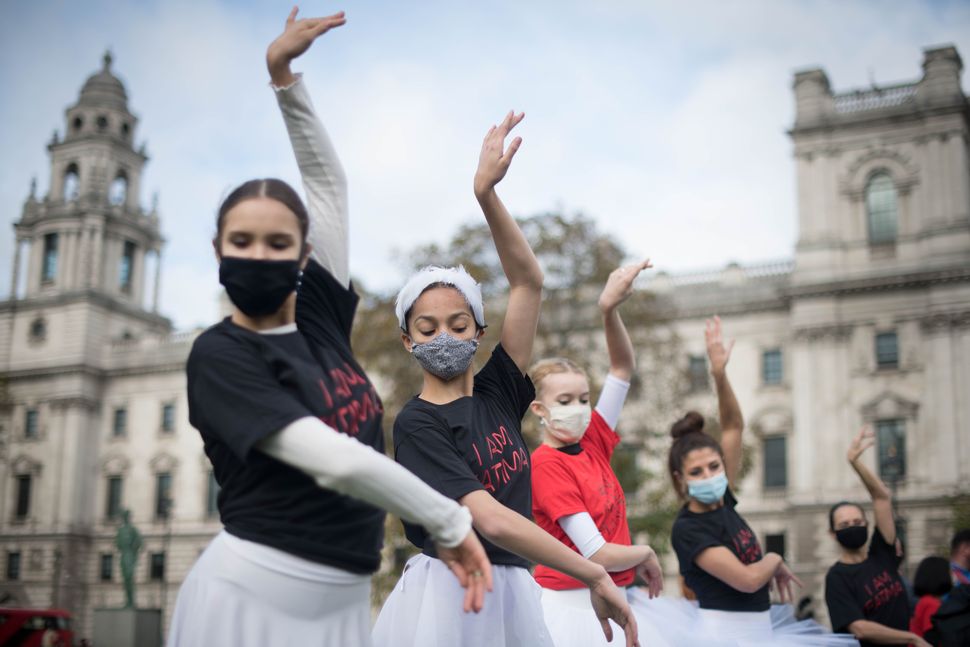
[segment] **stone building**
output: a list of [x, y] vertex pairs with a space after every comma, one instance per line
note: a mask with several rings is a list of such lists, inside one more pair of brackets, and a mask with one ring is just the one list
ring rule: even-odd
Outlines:
[[[729, 372], [746, 415], [753, 466], [741, 485], [741, 509], [768, 549], [783, 552], [819, 603], [824, 572], [837, 555], [826, 529], [826, 510], [835, 500], [865, 498], [844, 457], [849, 440], [864, 421], [875, 425], [879, 442], [868, 458], [895, 490], [909, 553], [908, 567], [945, 544], [950, 530], [950, 496], [970, 491], [970, 167], [968, 159], [970, 112], [961, 84], [962, 61], [952, 46], [925, 51], [923, 77], [916, 82], [834, 94], [822, 69], [795, 74], [796, 116], [792, 131], [798, 190], [799, 239], [793, 258], [765, 265], [651, 279], [646, 286], [658, 294], [687, 352], [682, 362], [693, 389], [687, 404], [713, 414], [702, 337], [704, 316], [719, 312], [737, 343]], [[42, 198], [32, 189], [17, 223], [12, 293], [0, 311], [0, 604], [67, 607], [76, 615], [79, 636], [90, 636], [93, 608], [121, 605], [123, 596], [113, 539], [120, 510], [128, 507], [146, 540], [136, 576], [138, 605], [171, 611], [179, 582], [219, 525], [215, 507], [216, 488], [197, 433], [188, 425], [183, 366], [196, 331], [178, 334], [156, 309], [162, 245], [157, 212], [140, 205], [139, 179], [147, 154], [133, 142], [137, 120], [128, 109], [126, 92], [106, 55], [103, 69], [86, 81], [76, 104], [67, 109], [64, 134], [50, 141], [51, 186]]]

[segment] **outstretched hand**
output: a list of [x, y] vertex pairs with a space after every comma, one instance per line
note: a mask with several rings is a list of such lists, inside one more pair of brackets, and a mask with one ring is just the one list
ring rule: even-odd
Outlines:
[[859, 432], [852, 441], [847, 452], [847, 456], [849, 463], [853, 463], [869, 448], [875, 444], [875, 436], [873, 430], [868, 424], [861, 428]]
[[608, 642], [613, 642], [613, 633], [609, 621], [611, 619], [624, 630], [626, 641], [626, 647], [639, 647], [639, 642], [637, 638], [637, 624], [634, 615], [625, 598], [609, 576], [605, 575], [590, 590], [590, 596], [593, 607]]
[[724, 371], [729, 360], [735, 342], [733, 339], [725, 346], [723, 339], [722, 327], [720, 317], [715, 315], [712, 319], [706, 320], [705, 333], [705, 338], [710, 365], [711, 372], [715, 374], [720, 373]]
[[483, 141], [478, 167], [474, 179], [474, 190], [476, 196], [481, 197], [493, 189], [504, 177], [522, 141], [521, 137], [515, 137], [505, 149], [505, 139], [513, 128], [524, 119], [524, 113], [515, 114], [514, 111], [510, 111], [498, 126], [492, 126], [487, 133]]
[[493, 589], [491, 564], [473, 529], [458, 546], [451, 548], [436, 546], [438, 557], [445, 563], [458, 579], [462, 587], [466, 589], [463, 605], [464, 612], [473, 611], [477, 614], [483, 608], [485, 592]]
[[269, 46], [267, 50], [267, 66], [274, 83], [278, 85], [287, 85], [292, 82], [292, 75], [289, 69], [290, 62], [307, 51], [315, 39], [331, 29], [345, 24], [346, 20], [344, 12], [340, 12], [326, 17], [297, 19], [298, 7], [294, 6], [286, 20], [284, 31]]
[[656, 553], [651, 550], [650, 556], [636, 567], [636, 574], [647, 582], [648, 595], [651, 599], [659, 596], [663, 589], [663, 574]]
[[641, 271], [653, 267], [649, 259], [640, 262], [620, 267], [611, 272], [599, 298], [599, 306], [602, 312], [610, 312], [631, 296], [633, 292], [633, 283]]
[[794, 603], [794, 598], [792, 584], [794, 584], [801, 588], [803, 585], [800, 579], [792, 572], [790, 568], [784, 561], [780, 561], [773, 577], [773, 583], [774, 587], [778, 593], [782, 603]]

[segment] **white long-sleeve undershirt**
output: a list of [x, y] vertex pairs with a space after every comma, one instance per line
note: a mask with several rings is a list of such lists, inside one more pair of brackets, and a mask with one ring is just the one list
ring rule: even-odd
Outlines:
[[285, 88], [273, 86], [302, 178], [310, 221], [308, 241], [312, 247], [311, 256], [334, 276], [345, 287], [349, 286], [349, 216], [347, 178], [331, 140], [315, 111], [301, 74], [296, 74], [297, 80]]
[[391, 512], [408, 521], [424, 526], [440, 546], [455, 547], [470, 533], [472, 520], [469, 510], [437, 492], [406, 469], [370, 447], [334, 430], [317, 418], [308, 416], [297, 420], [258, 443], [257, 449], [310, 475], [320, 486], [361, 500]]

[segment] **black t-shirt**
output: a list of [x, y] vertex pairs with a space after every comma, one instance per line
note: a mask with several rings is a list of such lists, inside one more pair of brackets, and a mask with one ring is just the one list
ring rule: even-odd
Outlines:
[[[484, 489], [505, 506], [531, 519], [531, 484], [529, 452], [521, 434], [521, 420], [535, 396], [534, 384], [520, 370], [499, 343], [486, 365], [474, 376], [473, 395], [442, 405], [431, 404], [417, 397], [411, 399], [396, 418], [393, 432], [396, 460], [439, 492], [456, 500], [473, 491]], [[481, 538], [491, 563], [528, 567], [528, 561]], [[407, 538], [427, 555], [436, 556], [432, 540], [423, 527], [403, 522]]]
[[770, 608], [769, 588], [767, 584], [754, 593], [743, 593], [698, 566], [695, 561], [698, 555], [705, 549], [720, 546], [726, 547], [744, 564], [756, 563], [763, 558], [762, 550], [756, 536], [744, 520], [735, 510], [737, 501], [729, 488], [724, 496], [724, 505], [715, 510], [701, 513], [691, 512], [686, 505], [679, 512], [672, 529], [672, 544], [679, 559], [680, 571], [688, 587], [694, 591], [701, 608], [728, 611], [764, 611]]
[[[877, 527], [870, 542], [867, 558], [859, 564], [835, 563], [827, 572], [825, 584], [825, 597], [833, 630], [837, 632], [848, 632], [848, 625], [857, 620], [869, 620], [897, 630], [908, 631], [911, 611], [903, 583], [898, 573], [898, 567], [902, 560], [902, 556], [897, 556], [895, 547], [887, 543]], [[860, 641], [861, 647], [867, 647], [876, 643]]]
[[309, 415], [379, 451], [383, 451], [382, 405], [373, 387], [351, 354], [350, 333], [358, 298], [352, 289], [345, 288], [312, 259], [306, 268], [298, 295], [296, 315], [298, 331], [281, 334], [262, 334], [234, 325], [228, 318], [203, 332], [195, 341], [186, 366], [190, 423], [200, 431], [220, 489], [218, 503], [221, 520], [230, 534], [359, 574], [377, 570], [383, 538], [384, 511], [319, 486], [310, 476], [252, 448], [256, 442]]

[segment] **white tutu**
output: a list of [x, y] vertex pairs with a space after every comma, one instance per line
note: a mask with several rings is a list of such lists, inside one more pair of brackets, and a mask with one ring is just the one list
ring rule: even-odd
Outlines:
[[[624, 632], [618, 625], [610, 621], [613, 632], [613, 642], [607, 642], [601, 626], [592, 608], [588, 589], [555, 590], [543, 588], [542, 593], [542, 605], [546, 625], [556, 647], [592, 647], [624, 644]], [[633, 595], [634, 589], [626, 589], [628, 601], [637, 619], [639, 641], [641, 645], [652, 647], [674, 647], [654, 625], [656, 616], [664, 614], [656, 609], [641, 609], [645, 604], [651, 607], [662, 606], [668, 603], [668, 599], [662, 598], [651, 600], [645, 595], [637, 596]]]
[[[700, 609], [696, 603], [680, 598], [659, 598], [651, 601], [641, 590], [629, 589], [628, 598], [633, 598], [639, 623], [641, 617], [646, 618], [650, 625], [658, 630], [670, 645], [693, 647], [859, 647], [859, 643], [851, 634], [832, 634], [813, 620], [796, 621], [791, 605], [772, 605], [769, 610], [761, 612], [735, 612]], [[649, 644], [641, 638], [641, 644]]]
[[552, 640], [543, 621], [539, 587], [527, 569], [513, 566], [492, 565], [493, 591], [486, 594], [483, 609], [479, 614], [462, 612], [464, 592], [454, 575], [440, 560], [419, 554], [409, 560], [401, 577], [382, 608], [372, 634], [374, 647], [552, 647]]
[[222, 531], [212, 541], [196, 562], [180, 588], [167, 641], [168, 647], [289, 647], [293, 645], [325, 647], [370, 646], [369, 611], [370, 577], [319, 564], [264, 545], [240, 539]]

